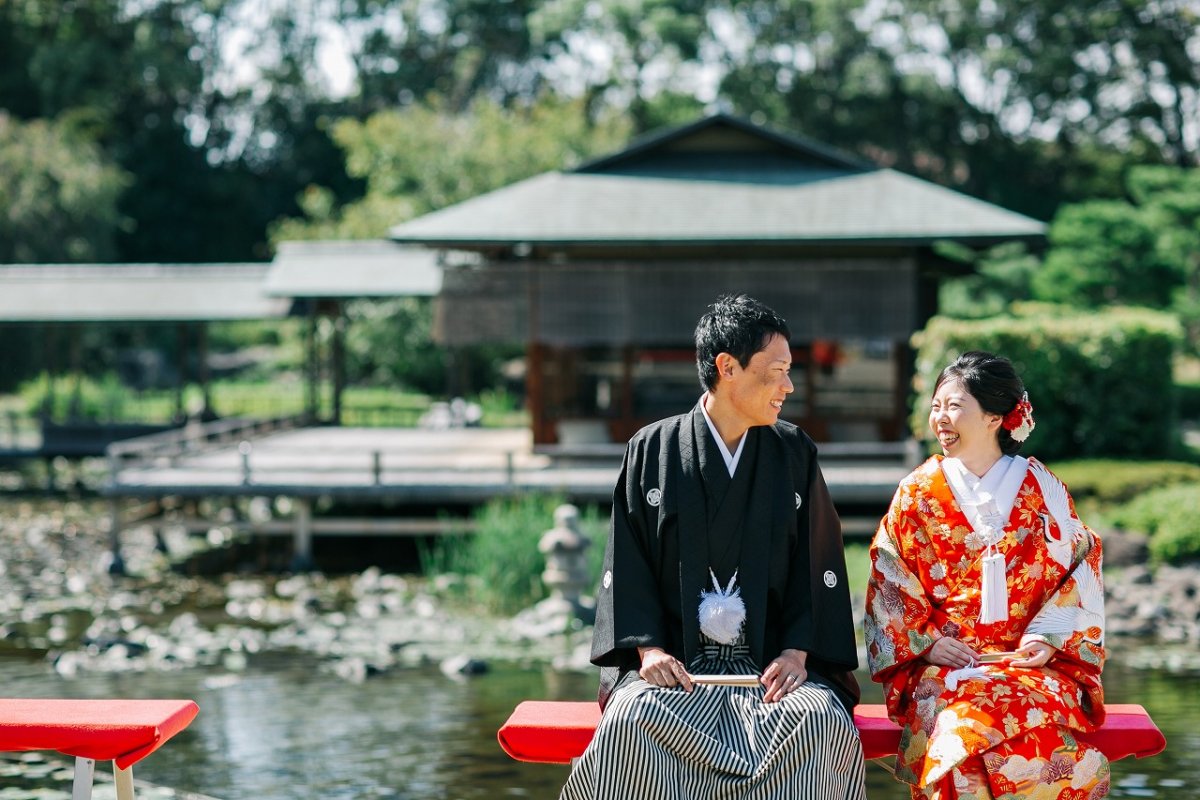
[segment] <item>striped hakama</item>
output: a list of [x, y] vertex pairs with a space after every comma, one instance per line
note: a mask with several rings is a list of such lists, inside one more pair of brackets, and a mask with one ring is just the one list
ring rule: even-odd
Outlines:
[[[658, 800], [768, 800], [774, 798], [819, 798], [823, 800], [864, 800], [864, 768], [861, 744], [851, 716], [832, 690], [809, 680], [776, 703], [762, 703], [762, 687], [694, 685], [693, 692], [654, 686], [638, 678], [616, 691], [605, 709], [592, 743], [574, 766], [559, 800], [654, 798]], [[689, 669], [694, 674], [758, 674], [743, 648], [706, 646]]]

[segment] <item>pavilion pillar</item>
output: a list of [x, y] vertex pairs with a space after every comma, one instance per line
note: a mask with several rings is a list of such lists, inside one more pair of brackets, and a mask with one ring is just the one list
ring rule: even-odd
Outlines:
[[332, 369], [333, 386], [332, 409], [332, 422], [336, 425], [342, 425], [342, 404], [346, 381], [345, 358], [345, 339], [347, 320], [341, 303], [335, 303], [333, 314]]
[[530, 342], [527, 348], [526, 383], [526, 395], [534, 436], [534, 444], [551, 443], [554, 438], [549, 424], [545, 417], [545, 407], [544, 356], [545, 346], [537, 342]]
[[208, 364], [209, 348], [209, 322], [201, 322], [196, 325], [196, 342], [197, 378], [202, 394], [201, 420], [210, 421], [216, 419], [218, 415], [213, 407], [211, 391], [211, 378]]
[[185, 397], [188, 374], [187, 358], [188, 344], [188, 335], [186, 323], [181, 322], [176, 325], [175, 345], [177, 369], [175, 391], [175, 411], [174, 418], [176, 422], [181, 424], [186, 422], [187, 416]]
[[74, 379], [74, 385], [70, 402], [68, 415], [71, 420], [78, 420], [84, 416], [83, 387], [82, 326], [68, 324], [67, 329], [69, 340], [69, 367]]
[[308, 324], [306, 334], [306, 391], [305, 412], [311, 421], [317, 421], [319, 409], [318, 400], [319, 384], [319, 360], [317, 336], [317, 324], [316, 301], [309, 301], [308, 314]]

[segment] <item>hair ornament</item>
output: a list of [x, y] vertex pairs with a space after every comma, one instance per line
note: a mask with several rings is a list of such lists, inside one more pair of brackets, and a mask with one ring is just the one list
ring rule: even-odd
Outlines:
[[1024, 392], [1018, 404], [1002, 419], [1002, 427], [1009, 432], [1013, 440], [1017, 442], [1024, 442], [1035, 428], [1035, 423], [1032, 406], [1029, 400], [1028, 393]]

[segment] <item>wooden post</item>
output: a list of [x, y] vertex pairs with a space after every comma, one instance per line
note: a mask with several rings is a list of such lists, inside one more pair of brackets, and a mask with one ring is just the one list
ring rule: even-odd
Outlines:
[[242, 477], [242, 481], [243, 485], [250, 485], [252, 482], [252, 474], [251, 470], [250, 457], [253, 447], [250, 441], [244, 440], [238, 444], [238, 450], [241, 459]]
[[82, 757], [76, 757], [72, 793], [72, 800], [91, 800], [95, 766], [95, 760]]
[[134, 792], [132, 774], [132, 767], [122, 769], [117, 767], [115, 760], [113, 764], [116, 795], [117, 800], [133, 800], [134, 796]]
[[382, 452], [377, 450], [372, 452], [372, 472], [374, 485], [378, 486], [382, 484]]
[[296, 508], [295, 521], [293, 555], [291, 570], [295, 572], [311, 571], [314, 565], [312, 554], [312, 500], [308, 498], [296, 498], [295, 503]]
[[122, 528], [122, 517], [119, 499], [114, 498], [109, 501], [110, 537], [111, 562], [108, 570], [110, 574], [119, 575], [126, 575], [125, 566], [121, 555], [120, 536]]

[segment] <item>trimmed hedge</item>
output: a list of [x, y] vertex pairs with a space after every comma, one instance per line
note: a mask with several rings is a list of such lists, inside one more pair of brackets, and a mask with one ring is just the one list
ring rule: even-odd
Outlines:
[[1124, 461], [1109, 459], [1090, 459], [1055, 463], [1052, 470], [1066, 485], [1075, 499], [1092, 498], [1107, 505], [1125, 503], [1153, 490], [1182, 483], [1200, 483], [1200, 465], [1173, 461]]
[[964, 351], [989, 350], [1012, 360], [1028, 389], [1038, 425], [1023, 449], [1046, 461], [1094, 456], [1152, 458], [1175, 454], [1178, 445], [1176, 388], [1172, 379], [1172, 358], [1182, 342], [1182, 330], [1175, 316], [1144, 309], [1110, 308], [1096, 313], [1042, 304], [1014, 304], [1009, 314], [981, 320], [964, 320], [935, 317], [912, 338], [917, 352], [913, 429], [921, 438], [928, 438], [928, 402], [939, 371]]
[[1149, 549], [1154, 560], [1160, 563], [1172, 563], [1200, 559], [1200, 482], [1167, 487], [1148, 492], [1122, 506], [1112, 509], [1105, 514], [1106, 520], [1117, 528], [1146, 534], [1149, 538]]

